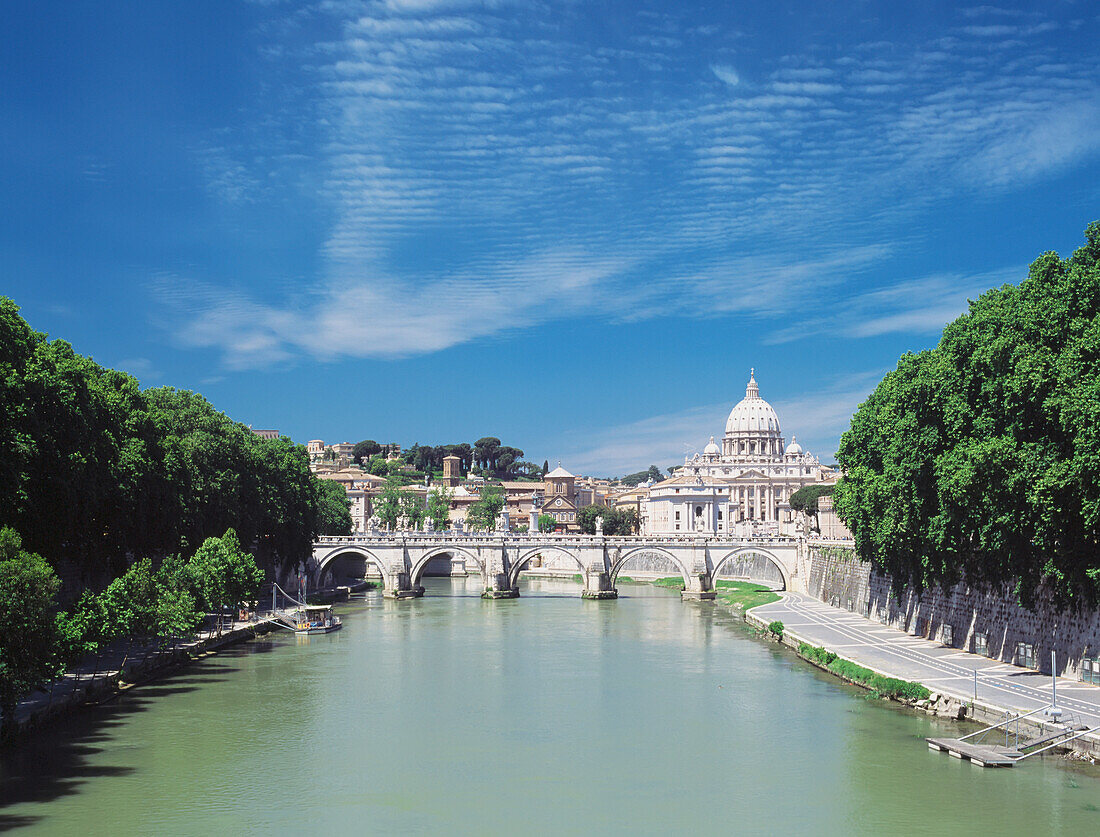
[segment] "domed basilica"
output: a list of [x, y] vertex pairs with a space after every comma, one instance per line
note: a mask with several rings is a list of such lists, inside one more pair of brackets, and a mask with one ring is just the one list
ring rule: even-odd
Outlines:
[[803, 485], [832, 480], [834, 473], [792, 438], [791, 444], [785, 446], [779, 418], [772, 406], [760, 396], [753, 369], [743, 399], [734, 406], [729, 415], [720, 448], [713, 436], [702, 452], [691, 457], [666, 480], [651, 487], [642, 511], [644, 531], [656, 534], [688, 533], [745, 535], [766, 533], [785, 534], [794, 527], [789, 497]]

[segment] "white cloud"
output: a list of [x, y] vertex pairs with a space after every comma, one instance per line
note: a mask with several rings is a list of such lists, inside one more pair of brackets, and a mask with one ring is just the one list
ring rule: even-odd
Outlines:
[[[285, 135], [275, 148], [251, 148], [252, 135], [216, 134], [197, 156], [212, 191], [228, 205], [241, 204], [282, 177], [315, 199], [326, 222], [316, 270], [289, 299], [206, 288], [173, 297], [186, 313], [175, 321], [181, 343], [220, 349], [234, 368], [297, 358], [392, 357], [435, 351], [548, 319], [593, 313], [612, 321], [668, 317], [801, 317], [802, 322], [771, 337], [780, 342], [829, 330], [854, 335], [933, 331], [962, 307], [975, 279], [953, 274], [868, 291], [894, 247], [878, 243], [921, 234], [913, 218], [978, 186], [1005, 191], [1085, 161], [1100, 149], [1100, 92], [1094, 56], [1066, 58], [1036, 42], [1009, 51], [958, 33], [931, 42], [857, 43], [832, 60], [836, 50], [758, 56], [742, 69], [764, 83], [744, 84], [726, 46], [696, 56], [728, 89], [668, 69], [684, 65], [684, 50], [703, 50], [674, 14], [626, 19], [622, 39], [597, 46], [572, 35], [573, 12], [530, 3], [521, 15], [496, 13], [475, 0], [326, 1], [319, 8], [341, 35], [294, 51], [280, 48], [272, 60], [299, 60], [310, 129], [301, 131], [300, 111], [289, 107]], [[1019, 28], [1021, 38], [1050, 27], [1040, 15], [1014, 21], [982, 8], [959, 23]], [[584, 309], [564, 288], [583, 287]]]
[[968, 300], [975, 299], [987, 290], [1023, 280], [1027, 273], [1027, 266], [1016, 266], [995, 271], [968, 275], [958, 274], [940, 274], [900, 282], [838, 299], [826, 308], [818, 309], [814, 315], [778, 330], [767, 339], [769, 343], [783, 343], [829, 335], [844, 338], [866, 338], [890, 333], [935, 334], [967, 310]]
[[711, 70], [718, 79], [731, 86], [737, 86], [740, 82], [740, 76], [734, 68], [728, 65], [711, 65]]
[[524, 260], [497, 265], [490, 276], [456, 275], [428, 281], [416, 287], [389, 279], [360, 280], [296, 298], [283, 305], [255, 302], [245, 294], [196, 285], [160, 284], [160, 295], [184, 316], [176, 332], [182, 345], [220, 350], [227, 368], [240, 369], [285, 363], [304, 353], [319, 361], [345, 357], [393, 358], [434, 352], [510, 329], [528, 327], [552, 318], [567, 316], [597, 305], [604, 295], [604, 284], [632, 266], [629, 258], [603, 258], [575, 250], [546, 251]]
[[971, 180], [1000, 186], [1035, 180], [1049, 173], [1061, 170], [1100, 151], [1100, 101], [1057, 102], [1044, 111], [1028, 113], [1026, 120], [1020, 120], [1017, 130], [1005, 133], [995, 138], [973, 158]]

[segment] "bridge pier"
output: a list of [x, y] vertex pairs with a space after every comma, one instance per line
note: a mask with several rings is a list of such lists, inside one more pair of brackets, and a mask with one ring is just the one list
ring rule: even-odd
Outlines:
[[487, 569], [485, 580], [486, 586], [481, 595], [482, 599], [514, 599], [520, 596], [518, 587], [511, 585], [509, 572], [492, 572]]
[[482, 599], [508, 599], [519, 598], [518, 586], [514, 585], [512, 581], [512, 562], [503, 539], [498, 543], [493, 543], [491, 547], [481, 551], [481, 556], [484, 561], [485, 572], [484, 577], [485, 587], [481, 595]]
[[707, 601], [716, 599], [716, 592], [710, 574], [705, 572], [687, 573], [685, 589], [681, 591], [681, 600], [686, 601]]
[[590, 570], [585, 573], [585, 585], [581, 595], [582, 599], [599, 600], [609, 600], [618, 598], [617, 590], [612, 583], [610, 574], [602, 569], [598, 570]]
[[402, 571], [391, 574], [391, 586], [386, 586], [383, 591], [383, 597], [401, 600], [422, 597], [425, 591], [424, 586], [412, 584], [411, 573]]

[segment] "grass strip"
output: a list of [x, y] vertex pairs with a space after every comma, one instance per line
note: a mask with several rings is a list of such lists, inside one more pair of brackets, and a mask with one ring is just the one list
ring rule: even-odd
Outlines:
[[798, 655], [850, 682], [866, 687], [876, 696], [897, 700], [919, 701], [929, 698], [930, 692], [923, 684], [884, 676], [844, 659], [820, 646], [812, 646], [804, 642], [799, 642]]
[[774, 590], [764, 585], [742, 582], [719, 580], [716, 584], [717, 599], [728, 605], [748, 610], [754, 607], [779, 601], [781, 597]]

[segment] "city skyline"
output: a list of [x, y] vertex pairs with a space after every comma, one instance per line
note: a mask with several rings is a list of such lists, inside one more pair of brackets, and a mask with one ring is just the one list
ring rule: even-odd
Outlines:
[[1028, 263], [1048, 248], [1071, 253], [1094, 214], [1100, 181], [1100, 17], [1085, 3], [899, 7], [870, 1], [836, 9], [794, 2], [766, 11], [723, 4], [474, 2], [434, 0], [297, 4], [270, 1], [160, 8], [13, 3], [3, 47], [6, 203], [3, 209], [4, 288], [33, 326], [150, 385], [196, 389], [236, 420], [306, 440], [443, 443], [492, 435], [574, 472], [616, 476], [655, 464], [665, 469], [719, 434], [752, 368], [790, 436], [828, 462], [851, 413], [902, 353], [935, 346], [941, 328], [981, 291], [1023, 278]]

